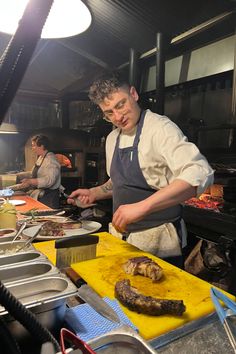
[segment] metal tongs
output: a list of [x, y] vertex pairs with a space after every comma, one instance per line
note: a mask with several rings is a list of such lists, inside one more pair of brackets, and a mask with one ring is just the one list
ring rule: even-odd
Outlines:
[[[236, 303], [220, 291], [215, 288], [212, 287], [210, 291], [212, 300], [215, 306], [216, 310], [216, 311], [223, 326], [225, 330], [231, 344], [234, 350], [234, 353], [236, 353], [236, 343], [235, 332], [236, 328], [235, 324], [231, 321], [234, 317], [235, 320], [236, 312]], [[226, 308], [223, 308], [219, 301], [220, 300], [224, 303], [225, 307]]]
[[15, 252], [19, 252], [20, 250], [24, 249], [33, 242], [40, 232], [41, 228], [42, 228], [43, 224], [41, 224], [34, 235], [29, 238], [26, 242], [24, 242], [22, 246], [18, 248]]
[[20, 228], [17, 232], [15, 236], [11, 242], [12, 243], [16, 241], [17, 239], [21, 234], [27, 225], [26, 221], [25, 223], [24, 221]]

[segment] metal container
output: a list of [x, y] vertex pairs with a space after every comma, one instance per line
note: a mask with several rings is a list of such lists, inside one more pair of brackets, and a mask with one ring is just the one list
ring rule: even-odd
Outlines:
[[122, 325], [122, 326], [104, 335], [94, 338], [87, 343], [97, 352], [95, 353], [108, 354], [156, 354], [157, 352], [139, 335], [130, 327], [126, 325]]
[[[6, 242], [0, 243], [0, 257], [16, 253], [18, 248], [25, 244], [25, 241], [17, 241], [13, 243], [9, 242]], [[18, 252], [25, 252], [26, 250], [35, 249], [33, 246], [34, 245], [29, 244], [31, 245], [27, 246], [27, 249], [21, 250]]]
[[36, 279], [43, 276], [44, 277], [58, 274], [59, 273], [59, 269], [55, 267], [49, 262], [48, 261], [40, 262], [34, 261], [33, 263], [29, 263], [17, 264], [5, 267], [0, 268], [0, 277], [1, 281], [5, 284], [13, 282], [17, 282], [28, 279], [28, 278], [32, 278]]
[[0, 244], [7, 242], [10, 242], [14, 239], [15, 235], [10, 236], [10, 235], [6, 236], [1, 236], [0, 240]]
[[[44, 255], [40, 252], [35, 250], [30, 250], [32, 251], [25, 252], [21, 252], [9, 255], [5, 255], [0, 256], [0, 270], [2, 267], [11, 266], [15, 264], [19, 265], [23, 263], [27, 263], [37, 261], [46, 260], [46, 256]], [[0, 247], [1, 249], [1, 245]]]
[[[28, 279], [24, 281], [16, 283], [9, 283], [4, 286], [27, 308], [35, 314], [39, 322], [50, 331], [53, 333], [61, 327], [65, 315], [66, 305], [66, 300], [69, 296], [76, 295], [77, 289], [75, 285], [67, 278], [61, 274], [57, 276], [53, 276], [37, 279]], [[28, 332], [20, 323], [18, 318], [18, 322], [7, 312], [3, 306], [0, 306], [0, 316], [3, 316], [8, 326], [8, 328], [19, 342], [26, 340], [29, 336]], [[23, 317], [24, 313], [20, 315]]]

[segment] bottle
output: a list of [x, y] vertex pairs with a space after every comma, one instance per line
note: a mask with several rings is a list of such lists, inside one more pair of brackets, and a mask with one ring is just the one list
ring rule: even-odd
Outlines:
[[16, 228], [16, 211], [15, 206], [11, 204], [8, 200], [7, 201], [6, 199], [0, 207], [0, 229], [9, 228], [17, 229]]

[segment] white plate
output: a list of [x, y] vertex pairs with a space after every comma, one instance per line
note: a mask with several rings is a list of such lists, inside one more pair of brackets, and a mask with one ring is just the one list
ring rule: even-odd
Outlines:
[[[65, 235], [60, 237], [52, 236], [42, 236], [39, 234], [36, 238], [36, 239], [41, 240], [52, 240], [59, 239], [72, 236], [94, 233], [100, 229], [102, 225], [100, 223], [92, 221], [82, 221], [82, 227], [77, 229], [64, 230], [65, 234]], [[23, 231], [23, 235], [30, 237], [32, 237], [37, 231], [39, 227], [40, 226], [34, 226], [29, 228], [28, 228]]]
[[22, 200], [9, 200], [9, 204], [10, 203], [13, 205], [18, 206], [26, 204], [26, 201]]

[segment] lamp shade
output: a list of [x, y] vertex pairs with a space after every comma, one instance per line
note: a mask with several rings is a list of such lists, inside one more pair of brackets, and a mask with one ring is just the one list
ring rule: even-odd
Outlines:
[[[73, 36], [83, 32], [90, 26], [92, 18], [89, 10], [85, 4], [80, 0], [54, 0], [49, 15], [43, 28], [41, 38], [61, 38]], [[21, 18], [29, 0], [0, 0], [0, 31], [9, 34], [14, 34], [17, 29], [19, 21]]]

